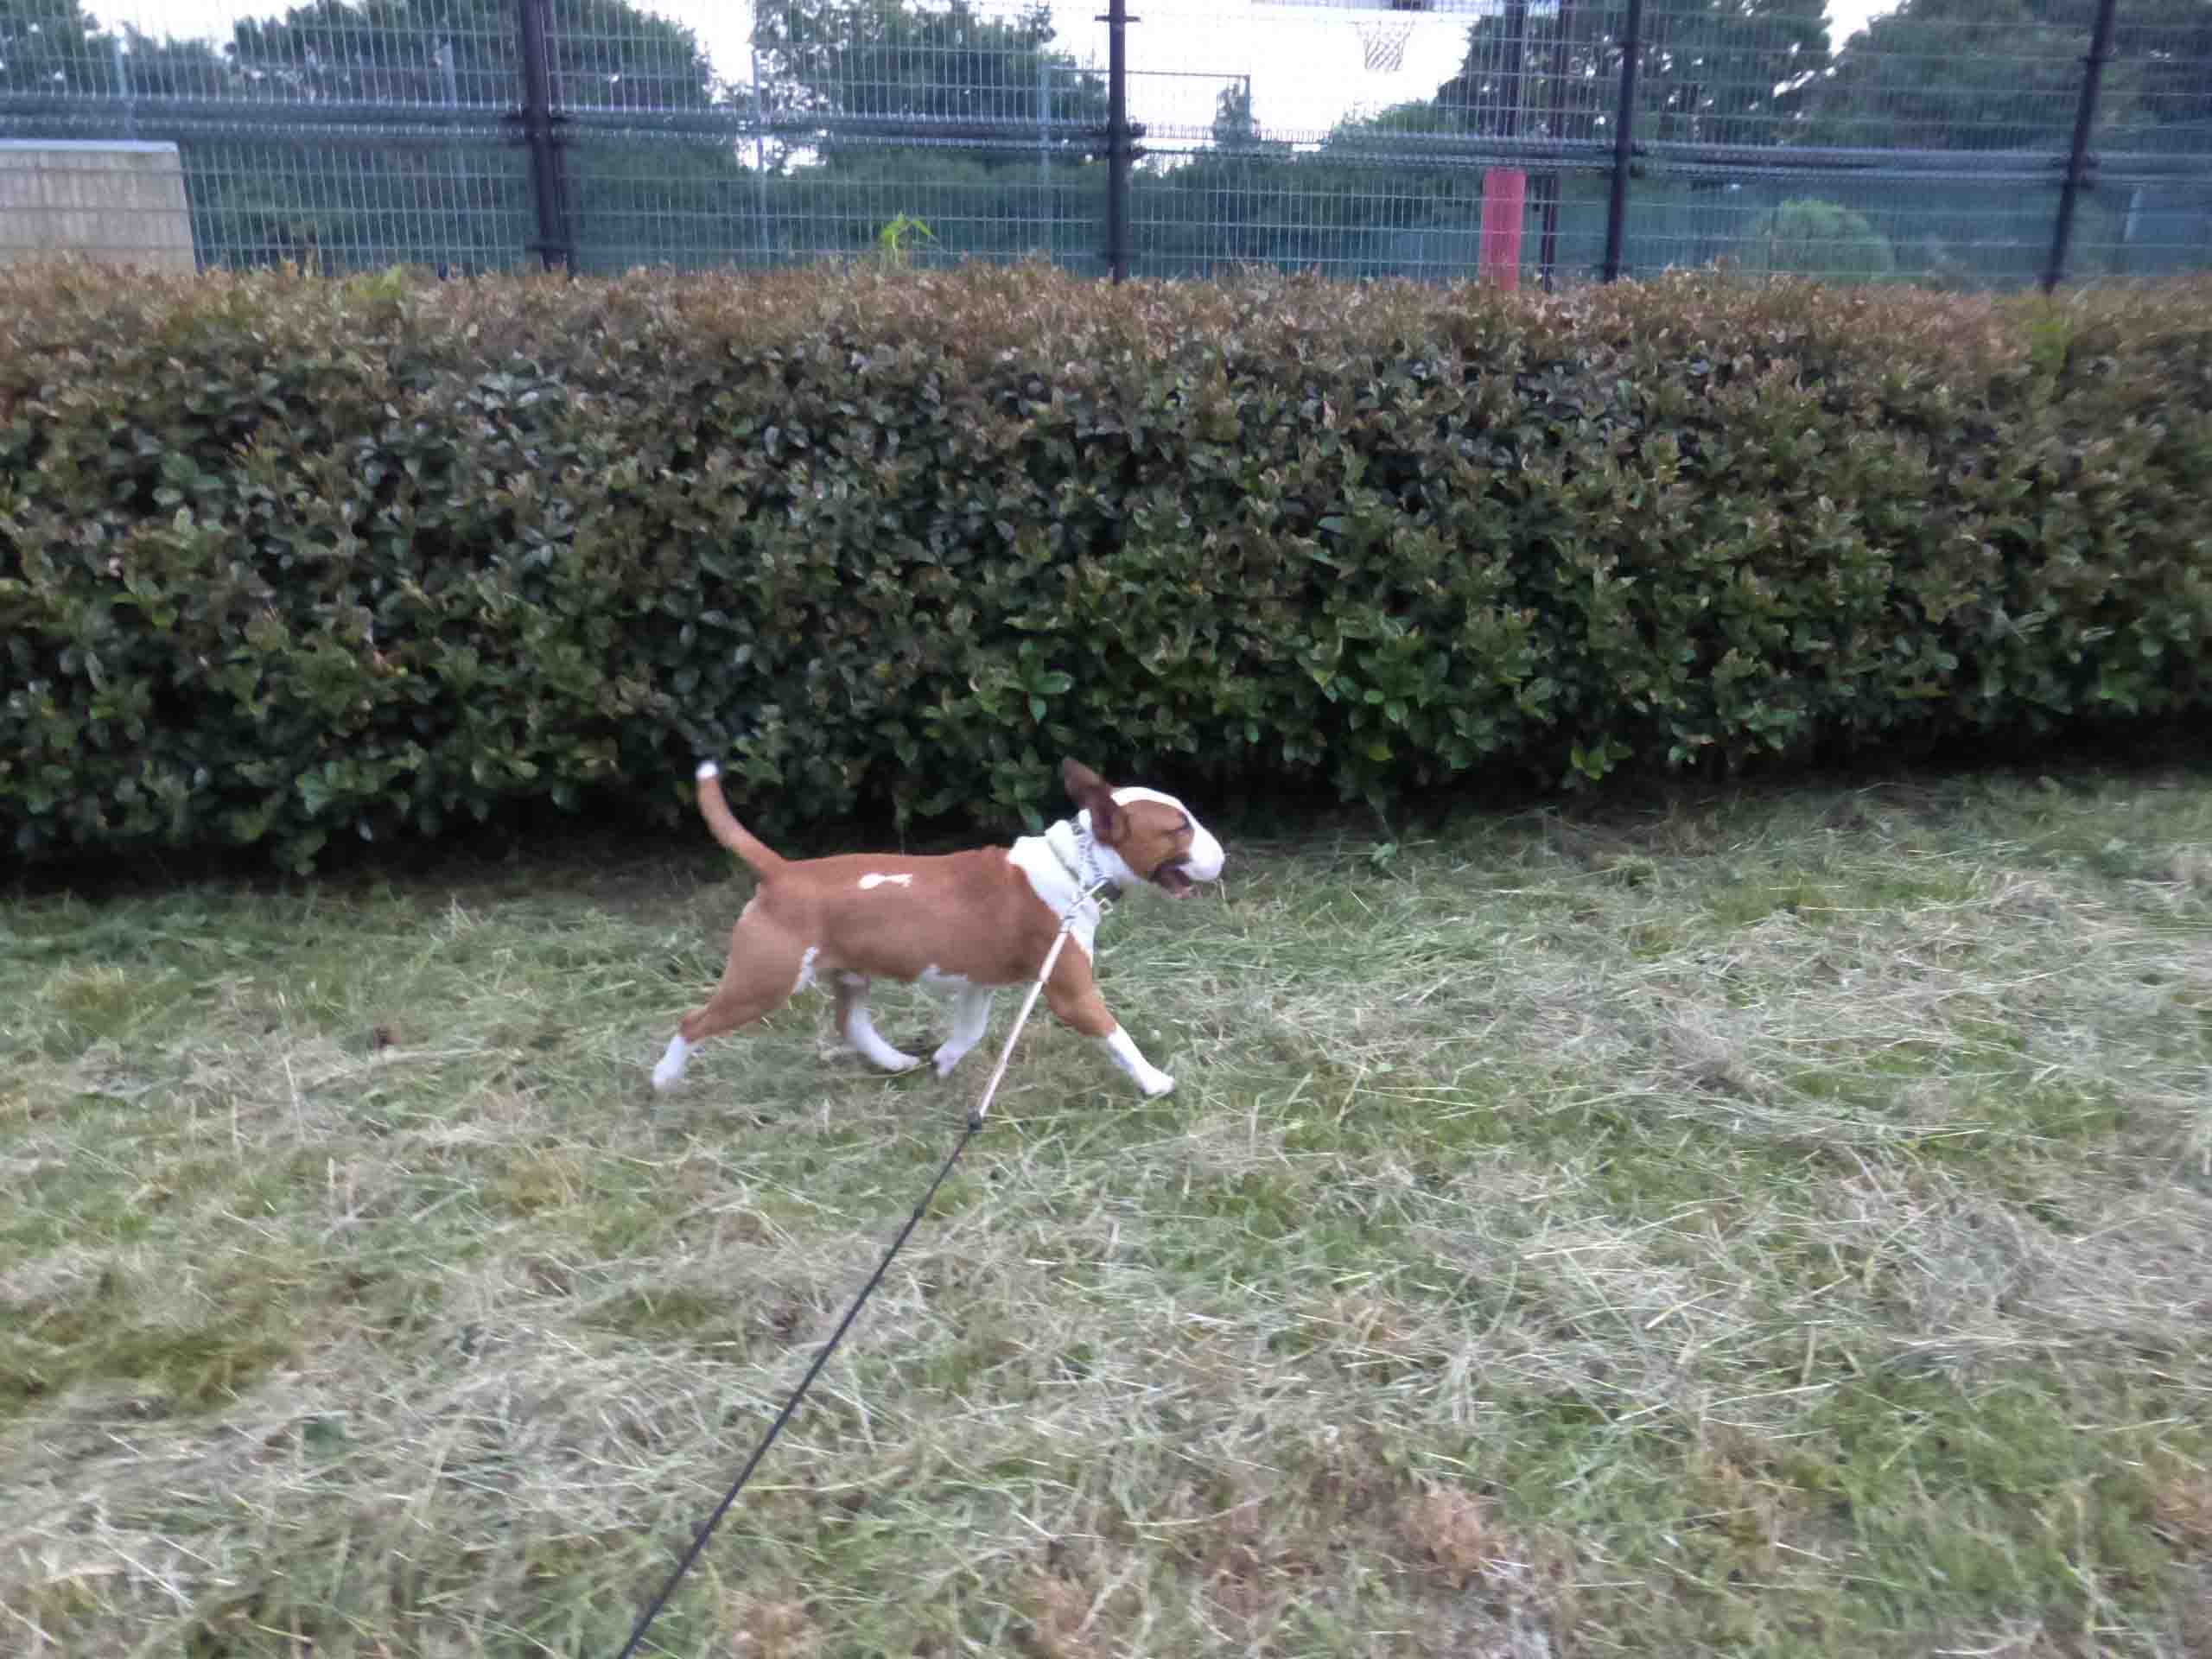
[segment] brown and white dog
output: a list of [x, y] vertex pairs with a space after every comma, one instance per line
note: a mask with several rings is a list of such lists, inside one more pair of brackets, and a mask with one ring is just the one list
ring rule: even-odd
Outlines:
[[1171, 1091], [1175, 1079], [1153, 1067], [1109, 1012], [1094, 983], [1091, 957], [1102, 909], [1089, 890], [1103, 881], [1116, 888], [1148, 881], [1179, 899], [1222, 873], [1222, 847], [1177, 798], [1141, 787], [1110, 788], [1089, 769], [1067, 760], [1062, 779], [1081, 811], [1012, 845], [924, 858], [868, 854], [786, 861], [752, 836], [729, 812], [711, 761], [697, 769], [699, 809], [715, 837], [755, 872], [760, 885], [734, 925], [725, 974], [709, 1001], [685, 1017], [652, 1077], [663, 1090], [680, 1079], [693, 1050], [707, 1039], [757, 1021], [819, 978], [834, 985], [840, 1032], [871, 1063], [894, 1072], [921, 1064], [883, 1040], [868, 1018], [868, 989], [874, 978], [925, 982], [957, 992], [952, 1032], [932, 1058], [944, 1077], [983, 1038], [995, 989], [1033, 981], [1065, 918], [1075, 914], [1071, 947], [1062, 950], [1043, 993], [1054, 1014], [1071, 1029], [1097, 1039], [1148, 1098]]

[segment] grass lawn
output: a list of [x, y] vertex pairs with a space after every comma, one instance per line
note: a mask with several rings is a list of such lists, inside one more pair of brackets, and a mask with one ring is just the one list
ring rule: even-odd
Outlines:
[[[1227, 881], [1184, 905], [1133, 894], [1103, 931], [1104, 991], [1178, 1093], [1147, 1104], [1102, 1056], [1042, 1019], [1024, 1039], [994, 1120], [654, 1634], [683, 1656], [941, 1655], [2212, 1654], [2212, 775], [2182, 771], [1749, 791], [1604, 813], [1472, 813], [1381, 848], [1363, 823], [1262, 835], [1226, 822]], [[18, 893], [0, 910], [0, 1652], [33, 1656], [611, 1654], [953, 1141], [1013, 1009], [952, 1080], [882, 1077], [833, 1046], [821, 995], [700, 1053], [683, 1089], [657, 1101], [646, 1070], [713, 979], [748, 880], [699, 832], [693, 848], [264, 887], [208, 882], [101, 899]], [[922, 995], [878, 996], [885, 1035], [925, 1051], [948, 1009]]]

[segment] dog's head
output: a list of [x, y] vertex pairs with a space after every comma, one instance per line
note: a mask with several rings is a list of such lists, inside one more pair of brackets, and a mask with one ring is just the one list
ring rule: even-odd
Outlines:
[[1102, 870], [1120, 886], [1146, 881], [1179, 899], [1187, 896], [1196, 883], [1217, 880], [1224, 864], [1222, 846], [1178, 798], [1141, 787], [1111, 788], [1090, 769], [1071, 759], [1063, 763], [1063, 779], [1069, 793], [1081, 809], [1097, 849]]

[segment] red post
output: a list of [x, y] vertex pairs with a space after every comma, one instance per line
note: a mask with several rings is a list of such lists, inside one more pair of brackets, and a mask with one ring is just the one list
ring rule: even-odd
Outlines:
[[1479, 270], [1482, 279], [1509, 289], [1517, 288], [1524, 219], [1526, 185], [1526, 170], [1516, 168], [1492, 168], [1484, 173]]

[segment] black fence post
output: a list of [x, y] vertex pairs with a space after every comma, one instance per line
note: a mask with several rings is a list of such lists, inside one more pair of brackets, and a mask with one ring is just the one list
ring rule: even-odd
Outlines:
[[1640, 53], [1643, 0], [1628, 0], [1623, 44], [1623, 61], [1616, 125], [1614, 162], [1611, 181], [1603, 279], [1609, 283], [1618, 279], [1622, 268], [1628, 182], [1632, 150], [1637, 74]]
[[1109, 166], [1106, 222], [1106, 254], [1110, 280], [1117, 284], [1127, 278], [1130, 249], [1130, 201], [1133, 144], [1128, 114], [1127, 24], [1127, 0], [1109, 0], [1109, 91], [1108, 147]]
[[2078, 196], [2087, 172], [2088, 143], [2094, 129], [2103, 70], [2108, 57], [2116, 11], [2116, 0], [2099, 0], [2079, 102], [2067, 171], [2062, 187], [2049, 262], [2041, 284], [2045, 294], [2052, 292], [2062, 279], [2072, 235]]
[[534, 199], [537, 236], [534, 246], [546, 270], [574, 270], [575, 251], [567, 208], [568, 199], [559, 129], [561, 118], [553, 109], [549, 17], [551, 0], [519, 0], [524, 99], [519, 114]]

